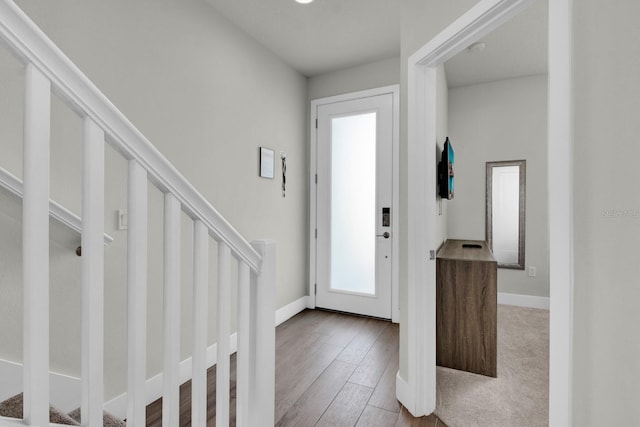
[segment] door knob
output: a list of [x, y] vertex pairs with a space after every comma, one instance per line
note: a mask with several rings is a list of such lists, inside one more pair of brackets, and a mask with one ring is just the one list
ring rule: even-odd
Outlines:
[[383, 238], [388, 239], [390, 237], [390, 233], [388, 232], [384, 232], [383, 234], [379, 235], [376, 236], [381, 237], [385, 237]]

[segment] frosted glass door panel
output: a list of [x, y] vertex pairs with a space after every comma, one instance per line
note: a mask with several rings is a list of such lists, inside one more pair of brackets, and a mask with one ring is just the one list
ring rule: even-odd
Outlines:
[[341, 291], [375, 295], [376, 243], [376, 112], [343, 117], [333, 118], [331, 122], [331, 173], [331, 289]]

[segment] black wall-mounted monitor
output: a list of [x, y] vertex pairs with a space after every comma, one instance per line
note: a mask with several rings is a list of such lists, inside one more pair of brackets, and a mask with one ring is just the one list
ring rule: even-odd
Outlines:
[[445, 141], [441, 159], [438, 165], [438, 182], [439, 194], [442, 199], [451, 200], [454, 196], [454, 151], [448, 137], [447, 137]]

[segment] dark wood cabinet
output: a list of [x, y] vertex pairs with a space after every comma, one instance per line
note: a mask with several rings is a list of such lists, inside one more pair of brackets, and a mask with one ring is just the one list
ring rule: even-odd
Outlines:
[[497, 377], [497, 263], [485, 241], [447, 240], [438, 252], [436, 262], [436, 327], [437, 365], [494, 377]]

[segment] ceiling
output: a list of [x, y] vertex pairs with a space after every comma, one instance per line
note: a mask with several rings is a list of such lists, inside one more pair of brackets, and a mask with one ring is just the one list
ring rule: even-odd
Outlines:
[[299, 4], [292, 0], [205, 0], [213, 6], [223, 15], [293, 67], [306, 76], [313, 76], [400, 55], [400, 0], [318, 0], [306, 5]]
[[[292, 0], [205, 0], [229, 20], [242, 29], [291, 66], [306, 76], [310, 77], [400, 55], [400, 13], [402, 0], [317, 0], [307, 5], [301, 5]], [[463, 51], [445, 64], [449, 87], [454, 87], [527, 75], [545, 73], [547, 68], [546, 38], [547, 28], [547, 1], [539, 0], [527, 10], [483, 39], [487, 47], [481, 52]]]
[[543, 74], [547, 72], [547, 15], [548, 5], [547, 1], [539, 0], [526, 10], [480, 40], [485, 44], [485, 49], [479, 53], [468, 49], [463, 51], [445, 63], [447, 82], [449, 88], [481, 83], [537, 74]]

